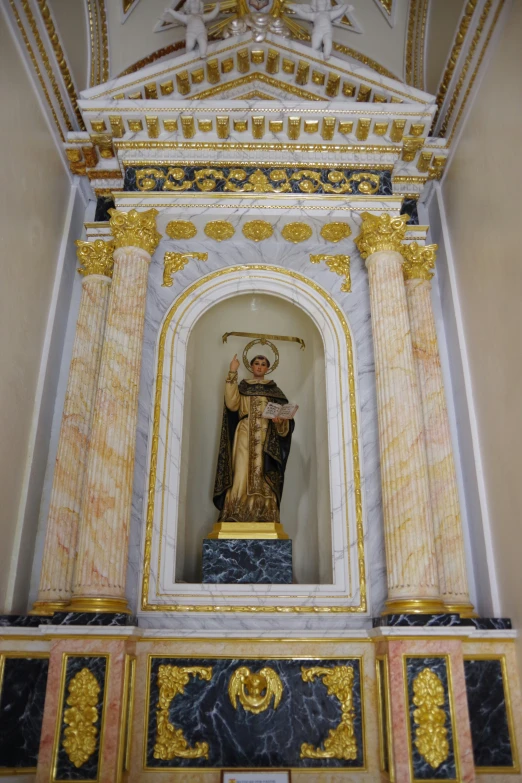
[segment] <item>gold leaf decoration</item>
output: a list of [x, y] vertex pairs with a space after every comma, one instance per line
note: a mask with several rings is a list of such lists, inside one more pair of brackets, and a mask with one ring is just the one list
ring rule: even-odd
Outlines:
[[283, 693], [283, 685], [279, 676], [274, 670], [268, 667], [263, 668], [259, 673], [253, 673], [246, 667], [239, 667], [232, 675], [229, 682], [228, 691], [229, 697], [233, 707], [237, 710], [237, 699], [246, 711], [258, 714], [268, 709], [273, 698], [273, 708], [277, 709]]
[[348, 223], [340, 222], [333, 222], [323, 226], [320, 233], [322, 238], [327, 241], [336, 243], [343, 239], [348, 238], [351, 234], [351, 229]]
[[116, 248], [133, 246], [142, 249], [152, 255], [162, 237], [156, 229], [156, 216], [159, 212], [155, 209], [139, 212], [133, 209], [128, 212], [124, 212], [114, 209], [110, 209], [110, 227], [114, 237]]
[[89, 759], [96, 749], [98, 730], [94, 725], [98, 720], [98, 699], [101, 688], [96, 678], [88, 668], [84, 668], [69, 681], [67, 703], [70, 707], [65, 710], [63, 719], [67, 727], [64, 731], [64, 736], [62, 744], [67, 756], [77, 769]]
[[271, 224], [263, 220], [255, 220], [245, 223], [242, 229], [243, 234], [246, 238], [256, 242], [262, 241], [273, 236], [273, 230]]
[[420, 246], [417, 242], [403, 245], [402, 254], [404, 259], [403, 266], [404, 279], [416, 279], [431, 280], [435, 264], [436, 254], [438, 247], [436, 244], [424, 246]]
[[175, 696], [183, 694], [191, 676], [210, 681], [212, 674], [212, 667], [179, 667], [171, 665], [160, 665], [157, 679], [159, 690], [156, 737], [153, 754], [155, 759], [168, 760], [176, 758], [208, 758], [209, 752], [209, 746], [207, 742], [196, 742], [193, 748], [189, 746], [182, 729], [177, 729], [169, 720], [169, 711], [170, 705]]
[[171, 287], [173, 284], [173, 277], [175, 273], [182, 270], [191, 258], [192, 259], [203, 261], [207, 261], [208, 257], [208, 253], [192, 252], [185, 253], [171, 252], [165, 253], [164, 262], [163, 287]]
[[301, 744], [300, 758], [324, 759], [329, 758], [347, 760], [355, 760], [357, 756], [357, 743], [354, 730], [353, 689], [354, 671], [352, 666], [336, 666], [331, 668], [321, 667], [301, 668], [303, 682], [312, 682], [314, 678], [320, 676], [330, 695], [334, 696], [340, 701], [342, 714], [341, 721], [337, 727], [329, 731], [329, 735], [324, 742], [324, 749], [315, 747], [308, 743]]
[[219, 242], [229, 239], [235, 234], [235, 230], [230, 222], [222, 220], [217, 220], [209, 222], [205, 226], [204, 231], [207, 236]]
[[178, 220], [176, 221], [170, 221], [167, 225], [166, 232], [169, 237], [173, 239], [190, 239], [197, 235], [197, 227], [190, 221], [186, 221]]
[[299, 243], [305, 241], [311, 237], [313, 233], [312, 228], [305, 223], [301, 222], [291, 222], [293, 223], [286, 224], [282, 230], [282, 235], [285, 240], [295, 243]]
[[402, 251], [401, 244], [404, 238], [406, 230], [406, 225], [409, 219], [409, 215], [404, 215], [393, 217], [386, 213], [378, 216], [367, 212], [363, 212], [362, 217], [363, 221], [361, 227], [361, 233], [354, 240], [363, 259], [367, 258], [374, 253], [379, 251], [386, 250], [398, 252]]
[[77, 270], [81, 275], [86, 276], [96, 274], [112, 278], [114, 262], [113, 257], [115, 246], [113, 241], [96, 240], [93, 242], [78, 240], [75, 243], [77, 247], [77, 256], [82, 266]]
[[315, 264], [324, 261], [329, 269], [345, 279], [341, 286], [341, 291], [346, 292], [351, 292], [350, 261], [350, 256], [341, 254], [337, 255], [325, 254], [310, 254], [310, 261]]
[[449, 745], [445, 726], [446, 718], [445, 712], [440, 708], [444, 705], [445, 699], [444, 688], [440, 679], [435, 672], [428, 668], [424, 668], [416, 677], [413, 682], [414, 704], [417, 708], [412, 715], [417, 726], [415, 733], [415, 744], [421, 756], [436, 770], [447, 758], [449, 754]]

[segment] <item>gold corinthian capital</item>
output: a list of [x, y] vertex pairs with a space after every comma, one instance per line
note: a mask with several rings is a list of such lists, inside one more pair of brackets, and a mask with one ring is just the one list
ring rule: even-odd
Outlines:
[[402, 246], [401, 252], [404, 258], [403, 267], [404, 276], [405, 280], [412, 279], [417, 279], [430, 280], [433, 276], [433, 270], [435, 266], [436, 252], [438, 248], [436, 244], [424, 246], [420, 245], [416, 242]]
[[116, 248], [131, 247], [136, 247], [144, 250], [152, 256], [161, 238], [161, 234], [156, 229], [156, 217], [158, 212], [155, 208], [142, 212], [134, 210], [127, 212], [110, 209], [110, 225], [115, 242]]
[[363, 259], [367, 258], [375, 252], [385, 250], [402, 252], [401, 244], [404, 238], [406, 229], [406, 224], [409, 219], [409, 215], [403, 215], [395, 217], [385, 214], [377, 216], [367, 212], [363, 212], [362, 217], [363, 221], [361, 227], [361, 232], [358, 237], [354, 240]]
[[114, 261], [113, 256], [115, 245], [113, 241], [109, 241], [97, 240], [93, 242], [78, 240], [75, 243], [77, 247], [77, 256], [82, 266], [77, 270], [81, 275], [85, 276], [97, 274], [112, 278]]

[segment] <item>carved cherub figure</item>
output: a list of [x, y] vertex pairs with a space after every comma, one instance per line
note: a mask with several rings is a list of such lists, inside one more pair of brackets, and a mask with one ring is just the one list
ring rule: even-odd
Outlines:
[[312, 5], [304, 5], [291, 3], [287, 6], [292, 9], [298, 17], [313, 23], [313, 28], [311, 44], [313, 49], [317, 51], [323, 50], [323, 55], [325, 60], [329, 59], [332, 48], [332, 22], [353, 10], [353, 6], [347, 4], [331, 6], [330, 0], [312, 0]]
[[218, 2], [212, 11], [204, 14], [204, 3], [200, 0], [187, 0], [185, 7], [186, 13], [179, 12], [171, 8], [165, 9], [165, 13], [171, 16], [177, 21], [186, 26], [186, 51], [191, 52], [198, 43], [200, 57], [205, 59], [207, 51], [208, 37], [205, 22], [213, 20], [220, 13], [220, 7]]

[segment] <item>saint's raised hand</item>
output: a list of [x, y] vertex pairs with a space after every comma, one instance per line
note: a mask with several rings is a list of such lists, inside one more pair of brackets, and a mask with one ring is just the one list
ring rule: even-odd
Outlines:
[[237, 372], [238, 368], [239, 368], [240, 364], [239, 360], [237, 358], [237, 354], [235, 354], [231, 362], [230, 363], [230, 371], [233, 372]]

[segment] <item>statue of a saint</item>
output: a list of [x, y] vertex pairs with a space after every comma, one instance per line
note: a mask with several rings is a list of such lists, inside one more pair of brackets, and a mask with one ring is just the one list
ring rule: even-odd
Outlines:
[[332, 49], [332, 22], [339, 19], [345, 14], [353, 10], [353, 6], [345, 4], [332, 6], [330, 0], [312, 0], [312, 5], [306, 5], [291, 3], [287, 5], [299, 18], [313, 22], [313, 28], [311, 42], [312, 48], [317, 51], [323, 50], [323, 55], [325, 60], [329, 59]]
[[256, 356], [249, 362], [254, 378], [238, 382], [238, 369], [240, 364], [236, 354], [231, 362], [225, 385], [225, 394], [218, 460], [214, 490], [214, 504], [220, 511], [219, 522], [232, 522], [280, 523], [280, 506], [283, 489], [285, 470], [290, 450], [294, 421], [280, 418], [269, 419], [261, 417], [268, 403], [285, 404], [289, 401], [274, 381], [264, 378], [270, 366], [269, 360], [263, 355]]
[[208, 41], [208, 34], [206, 29], [205, 22], [213, 20], [220, 13], [220, 6], [217, 2], [215, 6], [209, 13], [204, 13], [204, 3], [200, 0], [187, 0], [186, 7], [187, 13], [182, 13], [171, 8], [165, 9], [165, 13], [171, 16], [177, 21], [186, 26], [186, 52], [192, 51], [195, 47], [197, 42], [199, 49], [199, 54], [202, 59], [206, 57]]

